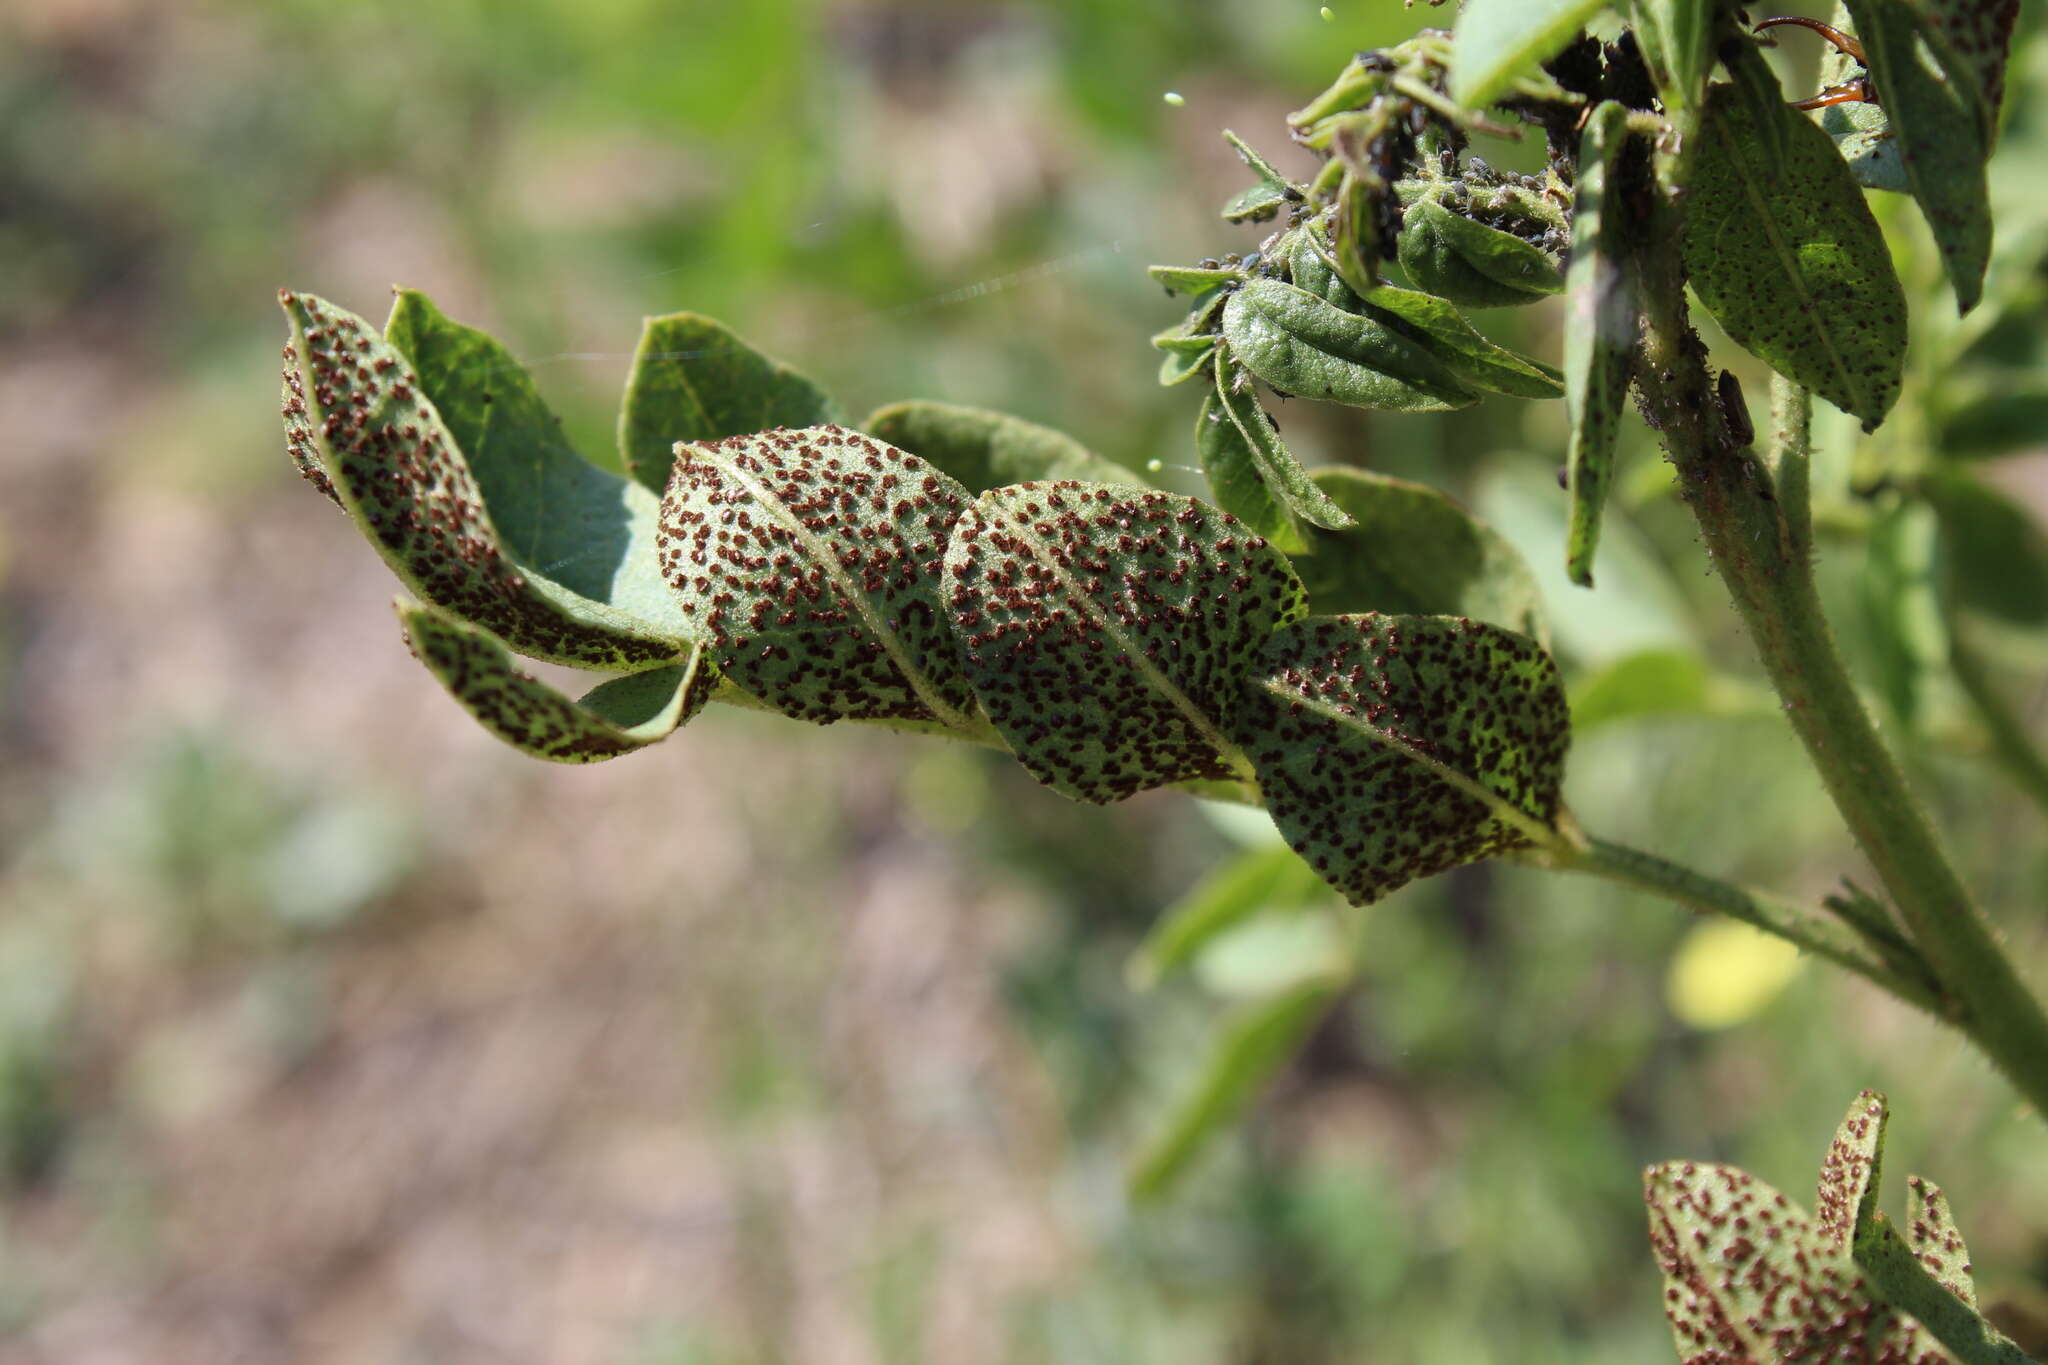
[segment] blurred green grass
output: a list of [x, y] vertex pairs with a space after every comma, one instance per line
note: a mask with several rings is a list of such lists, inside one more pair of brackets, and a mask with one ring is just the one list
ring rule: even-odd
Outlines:
[[[1896, 1158], [1947, 1187], [1988, 1290], [2022, 1284], [2048, 1261], [2040, 1127], [1978, 1060], [1928, 1023], [1814, 966], [1740, 1027], [1700, 1033], [1672, 1017], [1663, 984], [1687, 920], [1619, 890], [1488, 865], [1413, 887], [1366, 914], [1366, 977], [1256, 1116], [1162, 1208], [1127, 1207], [1123, 1170], [1196, 1063], [1218, 1003], [1195, 983], [1132, 996], [1123, 966], [1152, 916], [1235, 847], [1185, 800], [1075, 809], [988, 756], [729, 713], [706, 718], [658, 752], [592, 772], [549, 770], [489, 744], [406, 659], [384, 609], [389, 580], [279, 457], [274, 289], [308, 288], [376, 317], [391, 282], [422, 288], [526, 357], [588, 455], [609, 459], [614, 403], [643, 313], [706, 311], [825, 382], [855, 411], [910, 395], [1002, 408], [1064, 428], [1120, 463], [1190, 464], [1191, 403], [1156, 387], [1144, 336], [1174, 318], [1142, 267], [1251, 245], [1212, 217], [1239, 177], [1221, 126], [1284, 153], [1277, 122], [1343, 60], [1432, 20], [1423, 8], [1232, 3], [356, 5], [56, 1], [0, 16], [0, 572], [0, 1360], [1037, 1361], [1642, 1361], [1668, 1358], [1635, 1180], [1642, 1163], [1674, 1155], [1736, 1160], [1799, 1192], [1848, 1095], [1868, 1083], [1892, 1094]], [[1856, 860], [1781, 724], [1742, 711], [1616, 720], [1576, 745], [1569, 797], [1588, 825], [1716, 871], [1818, 897]], [[1283, 410], [1298, 449], [1450, 486], [1553, 565], [1555, 410], [1502, 403], [1431, 420]], [[1572, 677], [1640, 648], [1679, 643], [1744, 676], [1746, 657], [1645, 438], [1616, 537], [1636, 548], [1593, 596], [1550, 590]], [[1930, 747], [1913, 755], [1976, 882], [2041, 980], [2048, 841], [1995, 776]], [[1552, 310], [1501, 322], [1531, 348], [1555, 346]], [[1829, 551], [1850, 602], [1857, 550]]]

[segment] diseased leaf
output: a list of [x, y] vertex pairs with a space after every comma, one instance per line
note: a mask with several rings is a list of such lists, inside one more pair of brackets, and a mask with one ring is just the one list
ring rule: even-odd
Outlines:
[[1832, 1255], [1849, 1253], [1857, 1228], [1874, 1214], [1880, 1186], [1884, 1140], [1888, 1114], [1885, 1097], [1866, 1088], [1850, 1105], [1823, 1158], [1818, 1184], [1813, 1232], [1816, 1243]]
[[1717, 0], [1632, 0], [1629, 7], [1634, 29], [1666, 112], [1677, 120], [1700, 105], [1704, 83], [1714, 63], [1711, 41], [1720, 6]]
[[985, 491], [960, 520], [946, 554], [944, 596], [967, 676], [996, 730], [1038, 780], [1076, 799], [1107, 803], [1159, 785], [1193, 779], [1244, 780], [1250, 767], [1228, 735], [1242, 698], [1241, 684], [1273, 629], [1304, 611], [1303, 593], [1284, 556], [1234, 519], [1189, 497], [1103, 485], [1051, 481]]
[[936, 721], [956, 730], [974, 729], [973, 701], [940, 606], [939, 567], [949, 533], [970, 499], [963, 486], [916, 457], [859, 433], [829, 425], [680, 445], [668, 493], [662, 503], [658, 548], [661, 568], [695, 628], [711, 642], [719, 668], [732, 682], [786, 715], [823, 724], [843, 718]]
[[618, 444], [624, 467], [633, 478], [659, 496], [666, 490], [677, 441], [708, 442], [780, 427], [801, 428], [842, 422], [845, 415], [837, 404], [808, 378], [761, 354], [720, 323], [691, 312], [646, 318], [627, 384], [618, 423]]
[[1563, 391], [1559, 371], [1500, 346], [1479, 333], [1449, 302], [1427, 293], [1381, 285], [1364, 300], [1359, 310], [1366, 315], [1393, 319], [1392, 325], [1425, 340], [1434, 355], [1446, 365], [1459, 383], [1471, 388], [1512, 397], [1546, 399], [1559, 397]]
[[[1411, 280], [1423, 291], [1467, 307], [1515, 306], [1536, 302], [1565, 288], [1558, 262], [1538, 247], [1513, 234], [1458, 214], [1433, 198], [1424, 197], [1407, 207], [1398, 244], [1398, 261]], [[1369, 296], [1377, 303], [1379, 290]]]
[[1516, 77], [1537, 71], [1540, 63], [1559, 51], [1588, 20], [1607, 6], [1607, 0], [1466, 0], [1457, 20], [1450, 86], [1451, 97], [1467, 107], [1481, 107], [1505, 92]]
[[423, 293], [400, 289], [386, 325], [386, 338], [409, 363], [467, 464], [508, 553], [582, 597], [631, 613], [666, 639], [686, 638], [689, 628], [655, 564], [654, 539], [659, 499], [631, 481], [592, 465], [573, 449], [524, 366], [494, 337], [447, 318]]
[[[1351, 518], [1321, 492], [1297, 458], [1288, 450], [1274, 422], [1261, 405], [1245, 372], [1232, 364], [1227, 354], [1219, 352], [1216, 364], [1215, 407], [1236, 432], [1267, 493], [1291, 515], [1311, 524], [1337, 530], [1351, 525]], [[1204, 450], [1205, 470], [1209, 467], [1211, 451]]]
[[1743, 44], [1731, 50], [1733, 83], [1711, 87], [1698, 141], [1683, 250], [1688, 273], [1701, 298], [1732, 338], [1791, 379], [1861, 419], [1867, 431], [1879, 425], [1898, 393], [1906, 338], [1905, 302], [1883, 238], [1851, 174], [1825, 133], [1785, 103], [1775, 77], [1754, 48]]
[[1595, 108], [1582, 138], [1573, 223], [1573, 244], [1564, 335], [1565, 399], [1571, 426], [1565, 465], [1571, 514], [1566, 553], [1567, 573], [1578, 586], [1592, 587], [1592, 571], [1630, 380], [1639, 309], [1631, 273], [1624, 188], [1628, 109], [1609, 100]]
[[1312, 980], [1275, 997], [1241, 1009], [1230, 1018], [1215, 1041], [1195, 1087], [1145, 1149], [1132, 1174], [1129, 1187], [1134, 1198], [1146, 1200], [1162, 1198], [1212, 1139], [1231, 1125], [1297, 1053], [1342, 989], [1340, 980]]
[[[1899, 0], [1843, 0], [1853, 20], [1910, 189], [1934, 237], [1962, 313], [1978, 302], [1992, 246], [1986, 163], [1992, 143], [1995, 109], [1985, 85], [1990, 28], [1961, 17], [1970, 12], [1986, 15], [2005, 9], [2012, 0], [1928, 0], [1913, 6]], [[1933, 12], [1955, 15], [1959, 29], [1976, 47], [1976, 58], [1965, 59], [1950, 44]], [[2003, 36], [1997, 42], [1996, 70], [2003, 70]], [[2009, 33], [2010, 12], [2003, 23]]]
[[1908, 1213], [1905, 1225], [1908, 1247], [1943, 1287], [1969, 1308], [1976, 1309], [1978, 1304], [1968, 1249], [1953, 1220], [1951, 1209], [1941, 1189], [1916, 1174], [1907, 1176], [1908, 1193]]
[[1570, 724], [1556, 665], [1532, 640], [1512, 632], [1455, 617], [1361, 615], [1311, 618], [1277, 631], [1245, 688], [1252, 700], [1239, 714], [1237, 737], [1249, 754], [1276, 826], [1317, 872], [1355, 904], [1368, 904], [1414, 879], [1553, 837]]
[[1148, 482], [1132, 471], [1099, 456], [1064, 433], [999, 412], [924, 400], [910, 400], [879, 408], [862, 423], [863, 428], [900, 449], [921, 458], [974, 493], [1005, 484], [1045, 479], [1069, 479], [1147, 487]]
[[1166, 974], [1187, 965], [1206, 946], [1237, 927], [1270, 910], [1297, 907], [1307, 899], [1327, 895], [1320, 880], [1291, 849], [1275, 844], [1245, 851], [1218, 868], [1161, 915], [1132, 956], [1126, 974], [1138, 989], [1148, 989]]
[[1914, 1321], [1878, 1303], [1849, 1255], [1822, 1240], [1805, 1211], [1770, 1186], [1737, 1167], [1707, 1163], [1666, 1162], [1648, 1169], [1644, 1179], [1652, 1247], [1665, 1280], [1665, 1306], [1680, 1359], [1690, 1365], [1777, 1365], [1782, 1361], [1909, 1362], [1913, 1365], [1943, 1365], [1951, 1360]]
[[556, 762], [582, 764], [618, 757], [665, 738], [702, 709], [718, 678], [699, 647], [693, 647], [684, 662], [613, 678], [575, 703], [554, 688], [515, 668], [506, 649], [487, 632], [432, 607], [400, 598], [395, 605], [410, 650], [472, 716], [496, 737], [532, 756]]
[[[1307, 548], [1304, 530], [1269, 489], [1260, 469], [1259, 454], [1224, 408], [1215, 389], [1212, 364], [1211, 382], [1195, 419], [1194, 438], [1202, 472], [1209, 486], [1211, 501], [1282, 551], [1291, 554]], [[1262, 412], [1254, 420], [1264, 421]]]
[[1305, 290], [1270, 279], [1251, 279], [1229, 296], [1224, 308], [1223, 331], [1236, 359], [1263, 381], [1283, 393], [1364, 407], [1411, 411], [1438, 411], [1471, 406], [1479, 396], [1455, 378], [1447, 364], [1425, 347], [1381, 321], [1341, 310]]
[[292, 328], [285, 354], [285, 421], [293, 457], [308, 459], [329, 482], [328, 488], [412, 593], [462, 619], [481, 625], [521, 654], [587, 668], [627, 672], [674, 659], [686, 645], [683, 635], [569, 589], [517, 557], [493, 521], [481, 486], [404, 356], [358, 317], [315, 297], [282, 291], [279, 298]]
[[1463, 616], [1505, 627], [1542, 641], [1547, 633], [1540, 590], [1522, 557], [1503, 537], [1432, 487], [1353, 468], [1330, 468], [1317, 471], [1314, 479], [1331, 500], [1355, 518], [1357, 525], [1341, 532], [1311, 530], [1306, 551], [1293, 556], [1294, 566], [1308, 591], [1311, 612], [1318, 617], [1367, 613]]

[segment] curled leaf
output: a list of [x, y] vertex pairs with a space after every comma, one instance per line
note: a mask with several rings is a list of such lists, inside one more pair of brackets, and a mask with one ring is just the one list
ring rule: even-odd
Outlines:
[[[1261, 472], [1260, 455], [1223, 406], [1214, 387], [1213, 363], [1210, 390], [1204, 394], [1195, 422], [1194, 442], [1212, 502], [1284, 552], [1292, 555], [1308, 547], [1303, 530], [1271, 490]], [[1262, 411], [1253, 420], [1264, 423]]]
[[1512, 849], [1554, 842], [1570, 719], [1556, 665], [1534, 642], [1521, 635], [1456, 617], [1361, 615], [1311, 618], [1276, 631], [1245, 689], [1252, 700], [1239, 715], [1237, 735], [1253, 762], [1270, 812], [1284, 837], [1330, 884], [1356, 904], [1368, 904], [1414, 879]]
[[1145, 487], [1148, 483], [1135, 473], [1096, 454], [1066, 434], [1004, 413], [919, 399], [890, 404], [870, 414], [861, 426], [877, 437], [924, 460], [963, 485], [971, 494], [1008, 483], [1061, 478]]
[[985, 491], [960, 520], [945, 556], [945, 600], [967, 675], [990, 721], [1022, 763], [1041, 781], [1081, 801], [1110, 802], [1159, 785], [1194, 779], [1244, 780], [1250, 769], [1228, 734], [1242, 699], [1240, 684], [1273, 629], [1304, 611], [1303, 592], [1283, 556], [1236, 520], [1189, 497], [1101, 485], [1051, 481]]
[[973, 699], [957, 662], [938, 597], [939, 567], [949, 532], [970, 498], [961, 484], [914, 456], [856, 432], [830, 425], [728, 438], [721, 442], [680, 444], [659, 527], [659, 565], [693, 625], [712, 643], [720, 670], [734, 683], [788, 716], [823, 723], [845, 718], [930, 721], [971, 730]]
[[1470, 406], [1478, 401], [1476, 393], [1455, 378], [1450, 367], [1429, 349], [1381, 320], [1344, 311], [1301, 288], [1270, 279], [1253, 279], [1231, 294], [1224, 308], [1223, 332], [1235, 358], [1260, 379], [1283, 393], [1372, 408], [1412, 411], [1439, 411]]
[[[582, 667], [626, 672], [673, 659], [688, 643], [677, 618], [676, 630], [577, 592], [523, 561], [499, 531], [481, 486], [405, 356], [360, 318], [311, 295], [279, 295], [292, 329], [285, 355], [285, 417], [293, 458], [310, 460], [336, 498], [411, 592], [454, 615], [480, 625], [524, 655]], [[630, 527], [638, 512], [622, 495], [617, 519]], [[629, 528], [622, 544], [637, 539]]]
[[395, 604], [410, 650], [472, 716], [498, 738], [532, 756], [561, 763], [583, 764], [616, 757], [662, 740], [695, 715], [708, 700], [718, 675], [695, 646], [684, 661], [611, 679], [577, 701], [514, 667], [506, 649], [484, 630], [426, 605], [401, 599]]
[[[1214, 414], [1220, 414], [1219, 428], [1226, 421], [1238, 440], [1231, 442], [1231, 432], [1198, 430], [1198, 445], [1204, 436], [1213, 438], [1202, 448], [1205, 471], [1213, 467], [1225, 472], [1226, 485], [1243, 482], [1230, 476], [1229, 466], [1236, 462], [1233, 452], [1241, 451], [1249, 460], [1266, 492], [1290, 515], [1317, 526], [1338, 530], [1352, 525], [1350, 516], [1325, 496], [1281, 438], [1277, 425], [1258, 401], [1247, 373], [1230, 363], [1227, 353], [1217, 356]], [[1205, 404], [1205, 418], [1213, 413]], [[1286, 538], [1298, 544], [1297, 535]]]
[[1361, 303], [1360, 312], [1378, 318], [1426, 342], [1459, 382], [1470, 388], [1505, 396], [1538, 399], [1558, 398], [1564, 392], [1558, 370], [1500, 346], [1483, 336], [1446, 300], [1424, 292], [1381, 285]]
[[1402, 268], [1421, 291], [1468, 307], [1496, 307], [1534, 303], [1565, 288], [1558, 261], [1538, 247], [1520, 237], [1454, 212], [1436, 199], [1424, 197], [1406, 208], [1397, 253]]
[[1570, 509], [1566, 570], [1575, 584], [1592, 586], [1592, 570], [1630, 379], [1638, 316], [1625, 222], [1623, 157], [1628, 145], [1627, 108], [1610, 100], [1594, 109], [1582, 141], [1576, 193], [1564, 343], [1565, 399], [1571, 425], [1566, 462]]
[[807, 377], [761, 354], [719, 322], [688, 312], [647, 318], [627, 383], [618, 423], [618, 444], [623, 465], [632, 477], [659, 496], [665, 491], [677, 441], [711, 441], [780, 427], [801, 428], [843, 421], [840, 407]]

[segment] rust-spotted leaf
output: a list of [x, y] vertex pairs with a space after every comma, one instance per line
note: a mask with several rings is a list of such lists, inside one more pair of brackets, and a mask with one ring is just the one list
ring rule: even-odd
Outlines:
[[462, 452], [403, 354], [359, 317], [315, 297], [283, 291], [279, 296], [292, 332], [285, 350], [285, 418], [288, 448], [304, 472], [350, 514], [406, 587], [427, 601], [488, 630], [522, 655], [608, 671], [629, 671], [673, 660], [687, 644], [682, 634], [568, 588], [519, 558], [501, 535]]
[[718, 676], [697, 646], [680, 662], [611, 679], [576, 701], [517, 668], [505, 648], [486, 631], [424, 604], [401, 599], [395, 604], [410, 650], [472, 716], [496, 737], [534, 757], [569, 764], [598, 762], [634, 751], [667, 737], [701, 710], [711, 695]]
[[918, 458], [858, 432], [831, 425], [680, 445], [662, 510], [658, 545], [662, 570], [692, 623], [712, 642], [719, 669], [735, 684], [788, 716], [823, 723], [844, 719], [934, 721], [955, 729], [973, 729], [972, 701], [938, 602], [939, 566], [952, 525], [969, 501], [964, 487]]
[[1367, 614], [1301, 620], [1275, 633], [1245, 684], [1247, 699], [1234, 734], [1250, 755], [1274, 822], [1290, 843], [1329, 883], [1356, 904], [1370, 903], [1414, 879], [1517, 848], [1554, 841], [1569, 730], [1567, 705], [1556, 666], [1541, 648], [1521, 634], [1457, 617]]
[[1022, 763], [1041, 781], [1076, 799], [1107, 803], [1159, 785], [1194, 779], [1246, 780], [1250, 768], [1229, 735], [1242, 699], [1241, 684], [1271, 632], [1304, 611], [1304, 593], [1283, 555], [1227, 514], [1181, 495], [1062, 481], [1005, 486], [982, 494], [957, 526], [945, 559], [945, 597], [968, 677], [988, 717]]

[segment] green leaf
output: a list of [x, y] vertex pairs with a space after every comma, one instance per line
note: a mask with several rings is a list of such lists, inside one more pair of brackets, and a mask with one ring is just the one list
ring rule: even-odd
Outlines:
[[492, 336], [447, 318], [423, 293], [401, 289], [386, 325], [386, 339], [405, 357], [465, 459], [508, 552], [581, 596], [630, 613], [668, 640], [688, 637], [688, 626], [655, 565], [654, 536], [659, 500], [635, 483], [588, 463], [567, 441], [559, 418], [548, 408], [527, 370]]
[[1922, 492], [1940, 520], [1940, 554], [1950, 589], [1959, 603], [2018, 626], [2039, 626], [2048, 622], [2048, 538], [2035, 520], [2006, 494], [1954, 469], [1937, 469], [1922, 483]]
[[782, 427], [803, 428], [842, 422], [845, 415], [837, 404], [808, 378], [761, 354], [721, 324], [690, 312], [646, 318], [627, 385], [618, 423], [618, 444], [624, 467], [632, 477], [659, 496], [666, 490], [677, 441], [708, 442]]
[[1290, 204], [1301, 202], [1303, 195], [1280, 172], [1233, 132], [1225, 129], [1223, 136], [1258, 177], [1257, 184], [1235, 195], [1222, 211], [1222, 217], [1231, 222], [1262, 221], [1273, 217]]
[[1454, 56], [1450, 77], [1450, 94], [1458, 103], [1477, 109], [1501, 95], [1517, 77], [1536, 71], [1540, 63], [1559, 51], [1592, 17], [1607, 6], [1607, 0], [1466, 0], [1456, 24]]
[[1374, 289], [1359, 309], [1367, 316], [1393, 319], [1392, 325], [1426, 341], [1435, 356], [1447, 366], [1458, 381], [1468, 387], [1505, 396], [1539, 399], [1557, 398], [1564, 392], [1560, 374], [1555, 369], [1500, 346], [1479, 333], [1450, 302], [1427, 293], [1382, 285]]
[[1595, 108], [1582, 139], [1573, 225], [1573, 244], [1564, 337], [1565, 398], [1571, 426], [1566, 463], [1570, 516], [1566, 558], [1568, 575], [1580, 586], [1589, 588], [1630, 380], [1639, 309], [1631, 273], [1622, 162], [1628, 145], [1628, 109], [1610, 100]]
[[1703, 85], [1715, 59], [1710, 45], [1720, 6], [1717, 0], [1630, 0], [1630, 18], [1666, 112], [1678, 121], [1700, 105]]
[[1564, 279], [1557, 262], [1538, 247], [1513, 234], [1456, 213], [1433, 198], [1424, 197], [1407, 206], [1397, 249], [1398, 260], [1412, 282], [1428, 293], [1468, 307], [1516, 306], [1535, 302], [1564, 290]]
[[[1931, 13], [1990, 12], [2004, 5], [1929, 2], [1913, 7], [1900, 0], [1846, 0], [1909, 185], [1930, 228], [1962, 312], [1968, 312], [1980, 298], [1992, 243], [1986, 165], [1991, 145], [1994, 104], [1988, 103], [1982, 64], [1956, 54]], [[1963, 26], [1981, 38], [1984, 32], [1968, 22]], [[2003, 40], [1995, 61], [2003, 69]]]
[[1148, 272], [1154, 280], [1163, 285], [1169, 294], [1198, 296], [1218, 287], [1243, 279], [1243, 271], [1232, 268], [1208, 268], [1153, 265], [1148, 267]]
[[880, 407], [861, 424], [864, 430], [929, 463], [974, 493], [1005, 484], [1044, 479], [1069, 479], [1147, 487], [1148, 482], [1135, 473], [1097, 455], [1066, 434], [1004, 413], [931, 401], [911, 400]]
[[[1201, 469], [1209, 487], [1211, 500], [1281, 551], [1292, 554], [1307, 548], [1306, 533], [1268, 487], [1260, 468], [1259, 453], [1222, 405], [1214, 384], [1214, 368], [1212, 363], [1211, 382], [1195, 418], [1194, 439]], [[1264, 414], [1260, 411], [1253, 420], [1263, 425]]]
[[1484, 621], [1543, 640], [1547, 633], [1540, 590], [1526, 563], [1508, 541], [1434, 488], [1354, 468], [1330, 468], [1317, 471], [1314, 479], [1331, 500], [1356, 519], [1356, 526], [1341, 532], [1311, 530], [1307, 550], [1294, 556], [1294, 566], [1308, 591], [1311, 612], [1319, 617], [1365, 613], [1462, 616]]
[[1364, 300], [1341, 278], [1327, 244], [1320, 240], [1313, 225], [1305, 225], [1290, 234], [1284, 249], [1292, 284], [1347, 312], [1357, 310]]
[[2033, 376], [2016, 376], [2003, 373], [1991, 381], [1952, 385], [1941, 396], [1944, 413], [1935, 447], [1948, 458], [1984, 458], [2038, 449], [2048, 425], [2048, 382]]
[[1163, 335], [1153, 337], [1153, 344], [1166, 352], [1160, 363], [1159, 381], [1162, 386], [1174, 386], [1199, 376], [1212, 374], [1218, 343], [1215, 337], [1176, 337]]
[[1471, 406], [1479, 396], [1454, 378], [1449, 367], [1425, 347], [1380, 320], [1343, 311], [1302, 289], [1270, 279], [1251, 279], [1230, 295], [1224, 310], [1223, 331], [1236, 359], [1276, 390], [1291, 395], [1341, 402], [1361, 407], [1411, 411], [1439, 411]]
[[1753, 46], [1734, 48], [1733, 83], [1711, 87], [1697, 147], [1683, 250], [1687, 269], [1701, 298], [1732, 338], [1788, 377], [1861, 419], [1867, 431], [1878, 426], [1898, 394], [1906, 337], [1905, 302], [1885, 242], [1851, 174], [1825, 133], [1784, 102], [1775, 77]]
[[960, 520], [946, 554], [943, 592], [968, 678], [994, 726], [1021, 762], [1041, 781], [1076, 799], [1107, 803], [1167, 783], [1196, 779], [1244, 780], [1250, 768], [1228, 734], [1243, 697], [1239, 687], [1272, 631], [1304, 611], [1303, 591], [1283, 556], [1237, 521], [1189, 497], [1101, 485], [1054, 482], [1011, 486], [984, 492]]
[[[404, 355], [360, 318], [315, 297], [285, 292], [279, 297], [292, 329], [286, 352], [284, 413], [290, 449], [325, 476], [334, 496], [407, 587], [424, 600], [488, 630], [521, 654], [591, 669], [629, 671], [673, 660], [687, 645], [679, 619], [673, 627], [623, 611], [564, 586], [517, 555], [499, 529], [462, 451]], [[633, 510], [622, 498], [618, 522], [631, 526]], [[620, 547], [620, 579], [625, 580], [623, 549], [635, 540], [628, 530]]]
[[412, 652], [471, 715], [496, 737], [530, 755], [556, 762], [582, 764], [618, 757], [665, 738], [702, 709], [718, 678], [699, 647], [693, 647], [686, 662], [616, 677], [574, 702], [554, 688], [515, 668], [506, 649], [489, 633], [437, 609], [401, 598], [394, 604]]
[[1277, 828], [1320, 875], [1355, 904], [1366, 905], [1414, 879], [1513, 849], [1554, 841], [1570, 724], [1556, 665], [1534, 642], [1519, 634], [1455, 617], [1363, 615], [1312, 618], [1276, 631], [1245, 690], [1254, 700], [1240, 712], [1237, 735], [1251, 759]]
[[1233, 1123], [1301, 1048], [1343, 988], [1342, 982], [1323, 980], [1304, 983], [1272, 999], [1243, 1008], [1232, 1015], [1213, 1044], [1194, 1090], [1182, 1100], [1159, 1134], [1148, 1143], [1129, 1180], [1133, 1199], [1152, 1200], [1163, 1197], [1211, 1140]]
[[1710, 707], [1711, 681], [1705, 661], [1696, 654], [1673, 650], [1648, 650], [1619, 659], [1577, 685], [1570, 700], [1574, 732], [1582, 736], [1595, 728], [1622, 720], [1647, 716], [1706, 712]]
[[1910, 1249], [1948, 1292], [1969, 1308], [1976, 1309], [1978, 1302], [1968, 1249], [1954, 1222], [1949, 1205], [1940, 1188], [1919, 1176], [1907, 1176], [1908, 1193], [1907, 1240]]
[[939, 598], [939, 567], [948, 535], [970, 498], [964, 487], [915, 456], [850, 430], [831, 425], [680, 445], [659, 528], [659, 563], [693, 624], [712, 643], [719, 668], [732, 682], [788, 716], [823, 723], [844, 719], [935, 721], [956, 730], [975, 730], [973, 696], [959, 667]]
[[[1228, 355], [1220, 352], [1216, 360], [1215, 407], [1236, 433], [1266, 492], [1292, 515], [1314, 525], [1340, 530], [1351, 525], [1351, 517], [1324, 495], [1281, 439], [1277, 425], [1258, 401], [1246, 372], [1232, 364]], [[1211, 457], [1228, 454], [1228, 434], [1218, 432], [1219, 452], [1202, 445], [1205, 471], [1221, 461]]]
[[1312, 896], [1325, 895], [1321, 882], [1293, 850], [1276, 844], [1243, 852], [1214, 871], [1165, 911], [1132, 955], [1126, 973], [1136, 989], [1149, 989], [1168, 973], [1188, 965], [1203, 948], [1244, 923], [1272, 909], [1297, 907]]
[[1942, 667], [1948, 656], [1947, 630], [1941, 607], [1936, 561], [1938, 528], [1934, 514], [1925, 505], [1906, 503], [1890, 509], [1874, 522], [1868, 542], [1868, 555], [1861, 583], [1864, 612], [1873, 646], [1879, 688], [1896, 717], [1909, 731], [1915, 726], [1928, 679]]
[[1849, 1253], [1858, 1227], [1868, 1221], [1875, 1210], [1880, 1185], [1884, 1140], [1888, 1116], [1885, 1096], [1866, 1088], [1852, 1101], [1823, 1158], [1817, 1190], [1813, 1235], [1818, 1245], [1835, 1255]]

